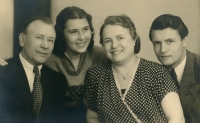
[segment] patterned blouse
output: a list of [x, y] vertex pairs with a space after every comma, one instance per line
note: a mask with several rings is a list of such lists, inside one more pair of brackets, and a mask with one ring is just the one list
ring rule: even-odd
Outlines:
[[136, 71], [133, 79], [130, 83], [124, 94], [121, 94], [121, 91], [115, 80], [115, 74], [110, 63], [100, 65], [91, 69], [89, 69], [86, 75], [86, 93], [84, 99], [84, 103], [86, 107], [98, 113], [101, 123], [135, 123], [139, 122], [146, 123], [167, 123], [167, 120], [163, 111], [161, 107], [161, 102], [165, 95], [170, 92], [177, 92], [176, 86], [171, 78], [169, 73], [167, 69], [161, 65], [157, 63], [153, 62], [140, 58], [140, 61], [138, 62], [138, 66], [135, 71]]

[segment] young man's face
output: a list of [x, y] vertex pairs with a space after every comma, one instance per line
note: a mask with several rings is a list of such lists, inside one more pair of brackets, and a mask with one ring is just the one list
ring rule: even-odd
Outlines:
[[29, 25], [26, 31], [26, 33], [21, 33], [20, 36], [20, 44], [23, 48], [22, 51], [22, 55], [27, 61], [33, 65], [38, 65], [42, 64], [48, 59], [51, 54], [53, 49], [56, 36], [56, 34], [53, 25], [50, 25], [45, 23], [40, 20], [35, 20]]
[[180, 64], [181, 62], [185, 57], [186, 52], [185, 48], [187, 44], [187, 37], [186, 37], [183, 39], [182, 40], [177, 30], [170, 28], [165, 28], [167, 29], [159, 30], [153, 30], [151, 36], [152, 34], [152, 40], [154, 51], [158, 59], [163, 65], [168, 66], [171, 68], [174, 68]]

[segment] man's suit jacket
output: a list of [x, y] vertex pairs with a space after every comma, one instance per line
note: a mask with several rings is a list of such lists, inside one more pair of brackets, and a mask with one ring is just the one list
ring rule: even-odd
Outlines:
[[[33, 103], [32, 92], [31, 94], [25, 71], [19, 58], [19, 57], [8, 60], [8, 65], [4, 67], [0, 67], [0, 122], [5, 123], [31, 123], [35, 122], [35, 117], [33, 114]], [[55, 122], [60, 119], [59, 118], [59, 112], [62, 107], [63, 106], [64, 106], [63, 100], [64, 102], [65, 86], [66, 80], [64, 76], [61, 74], [56, 72], [44, 65], [43, 66], [41, 70], [41, 80], [43, 91], [43, 97], [39, 115], [38, 118], [38, 123], [46, 123]]]
[[180, 100], [182, 105], [186, 123], [200, 123], [200, 56], [190, 52], [190, 51], [187, 50], [186, 53], [186, 63], [183, 74], [180, 86], [179, 92]]

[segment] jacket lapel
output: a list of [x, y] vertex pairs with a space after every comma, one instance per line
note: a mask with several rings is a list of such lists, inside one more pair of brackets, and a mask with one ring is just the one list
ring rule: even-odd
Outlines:
[[52, 101], [53, 96], [54, 97], [53, 95], [55, 91], [53, 86], [52, 83], [53, 79], [52, 81], [52, 77], [49, 73], [49, 68], [48, 70], [44, 64], [41, 70], [41, 81], [43, 90], [43, 94], [42, 105], [40, 111], [40, 116], [38, 117], [43, 117], [44, 113], [48, 108], [52, 108], [47, 106], [49, 106], [49, 103], [53, 102]]
[[33, 114], [33, 103], [32, 94], [31, 94], [28, 82], [25, 71], [19, 59], [19, 58], [15, 61], [17, 61], [15, 66], [17, 67], [13, 68], [14, 69], [13, 76], [14, 74], [13, 79], [14, 81], [12, 82], [15, 82], [13, 86], [14, 86], [19, 97], [22, 101], [25, 108], [28, 113], [31, 117]]
[[195, 69], [194, 66], [194, 59], [193, 54], [188, 51], [186, 51], [186, 56], [187, 56], [186, 60], [186, 64], [184, 70], [183, 76], [181, 81], [179, 93], [180, 98], [183, 108], [183, 109], [187, 110], [189, 109], [185, 109], [193, 104], [190, 104], [193, 102], [199, 89], [200, 89], [200, 84], [196, 83], [195, 79], [194, 70]]

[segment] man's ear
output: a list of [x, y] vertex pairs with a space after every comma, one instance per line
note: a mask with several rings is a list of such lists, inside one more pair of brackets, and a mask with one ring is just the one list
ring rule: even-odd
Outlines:
[[26, 42], [25, 37], [26, 39], [25, 35], [26, 34], [20, 33], [19, 36], [19, 42], [21, 47], [23, 47], [25, 44], [25, 40]]
[[183, 47], [186, 47], [188, 42], [188, 37], [187, 36], [183, 39], [182, 40]]

